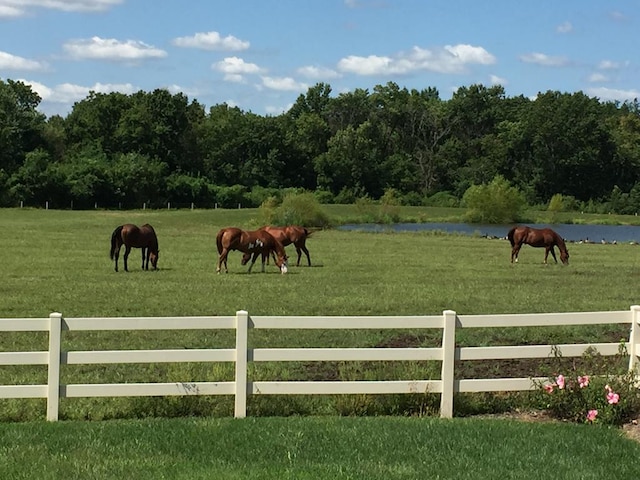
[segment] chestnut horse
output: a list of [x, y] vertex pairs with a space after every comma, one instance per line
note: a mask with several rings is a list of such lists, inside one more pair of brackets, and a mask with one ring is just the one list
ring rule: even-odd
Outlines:
[[557, 259], [553, 248], [557, 246], [560, 252], [560, 258], [563, 264], [569, 264], [569, 253], [562, 237], [550, 228], [537, 229], [526, 226], [516, 226], [509, 231], [507, 236], [512, 246], [511, 263], [518, 262], [518, 254], [523, 244], [527, 244], [533, 247], [545, 247], [545, 252], [544, 263], [547, 263], [548, 254], [550, 253], [557, 264]]
[[262, 272], [265, 272], [265, 262], [269, 255], [273, 252], [277, 255], [276, 264], [280, 269], [282, 274], [287, 273], [287, 257], [283, 245], [271, 235], [267, 232], [262, 230], [250, 231], [246, 231], [233, 227], [220, 229], [216, 237], [216, 242], [219, 255], [216, 270], [219, 274], [223, 263], [226, 272], [228, 273], [227, 262], [228, 253], [233, 250], [237, 250], [243, 252], [242, 265], [244, 265], [252, 258], [248, 271], [249, 274], [259, 254], [262, 256]]
[[313, 233], [304, 227], [293, 225], [283, 227], [269, 226], [262, 227], [261, 230], [267, 231], [269, 233], [282, 243], [285, 247], [291, 244], [295, 246], [298, 257], [296, 265], [299, 266], [301, 258], [301, 251], [305, 253], [308, 262], [308, 266], [311, 266], [309, 251], [306, 247], [306, 239]]
[[138, 227], [133, 224], [124, 224], [116, 228], [112, 233], [111, 242], [110, 258], [115, 261], [115, 271], [118, 272], [118, 261], [120, 249], [123, 245], [125, 246], [124, 261], [124, 269], [128, 272], [128, 266], [127, 262], [130, 251], [132, 247], [142, 249], [142, 269], [148, 270], [150, 260], [154, 270], [157, 269], [157, 263], [159, 256], [158, 240], [155, 232], [152, 226], [148, 224]]

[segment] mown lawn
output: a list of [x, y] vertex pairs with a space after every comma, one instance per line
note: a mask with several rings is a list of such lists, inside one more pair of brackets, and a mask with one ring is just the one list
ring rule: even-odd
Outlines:
[[10, 479], [161, 479], [415, 479], [420, 478], [461, 479], [537, 479], [543, 477], [567, 479], [636, 478], [640, 472], [637, 460], [640, 455], [640, 444], [624, 439], [618, 430], [560, 423], [546, 424], [499, 420], [407, 418], [292, 417], [288, 418], [212, 419], [163, 419], [131, 421], [0, 424], [0, 477]]

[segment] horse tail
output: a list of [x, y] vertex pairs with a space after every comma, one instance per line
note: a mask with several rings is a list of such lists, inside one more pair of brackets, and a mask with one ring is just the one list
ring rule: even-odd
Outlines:
[[114, 259], [115, 251], [117, 247], [117, 242], [119, 237], [120, 238], [123, 227], [123, 225], [119, 225], [113, 232], [111, 238], [111, 244], [110, 257], [112, 260]]
[[509, 231], [507, 235], [507, 237], [509, 240], [512, 247], [515, 246], [514, 238], [514, 234], [517, 227], [513, 226]]
[[313, 232], [313, 231], [308, 229], [305, 227], [303, 227], [304, 234], [307, 238], [311, 236]]
[[222, 242], [222, 238], [224, 234], [224, 229], [221, 229], [217, 234], [216, 238], [216, 242], [217, 248], [219, 254], [222, 254], [223, 249]]

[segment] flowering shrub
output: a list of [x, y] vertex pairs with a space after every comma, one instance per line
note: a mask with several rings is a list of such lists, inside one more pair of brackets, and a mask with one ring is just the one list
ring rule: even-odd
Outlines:
[[[614, 359], [608, 366], [609, 371], [616, 370], [614, 373], [589, 375], [579, 370], [599, 364], [597, 370], [602, 371], [603, 365], [601, 356], [587, 351], [585, 364], [580, 367], [573, 365], [568, 372], [551, 375], [548, 379], [540, 384], [545, 408], [555, 418], [577, 422], [598, 423], [609, 425], [621, 425], [640, 411], [640, 402], [639, 391], [636, 385], [635, 372], [629, 372], [622, 366], [625, 362], [620, 362], [621, 358]], [[624, 356], [622, 350], [620, 357]]]

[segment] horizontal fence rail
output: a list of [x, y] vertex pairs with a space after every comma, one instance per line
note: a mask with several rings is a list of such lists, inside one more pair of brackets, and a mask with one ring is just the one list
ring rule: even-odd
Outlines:
[[[250, 395], [326, 394], [400, 394], [433, 393], [441, 395], [440, 416], [453, 417], [454, 394], [459, 393], [533, 390], [542, 378], [491, 378], [455, 379], [455, 361], [547, 358], [559, 351], [563, 357], [580, 357], [590, 348], [605, 356], [619, 354], [620, 343], [609, 343], [471, 347], [456, 347], [456, 332], [462, 329], [570, 326], [604, 324], [630, 324], [629, 342], [622, 342], [629, 355], [629, 370], [635, 370], [640, 352], [640, 306], [633, 306], [627, 311], [531, 314], [475, 315], [458, 315], [455, 311], [445, 310], [442, 315], [420, 316], [251, 316], [245, 311], [238, 311], [235, 316], [67, 318], [59, 313], [53, 313], [47, 318], [0, 319], [0, 332], [48, 332], [48, 351], [0, 352], [0, 366], [35, 365], [47, 366], [47, 383], [40, 385], [0, 385], [0, 399], [19, 399], [42, 398], [47, 399], [47, 420], [58, 420], [60, 398], [142, 396], [231, 395], [235, 397], [235, 417], [245, 417], [247, 413], [247, 400]], [[260, 362], [289, 362], [294, 361], [312, 362], [387, 361], [441, 361], [440, 379], [421, 379], [366, 381], [256, 381], [248, 379], [249, 364]], [[409, 348], [249, 348], [250, 330], [270, 330], [307, 329], [340, 330], [377, 329], [441, 330], [442, 335], [441, 347]], [[119, 383], [97, 384], [61, 384], [61, 368], [66, 365], [177, 363], [182, 362], [235, 363], [234, 381], [213, 382]], [[64, 332], [113, 331], [133, 331], [138, 330], [235, 330], [235, 348], [62, 351], [61, 346]]]

